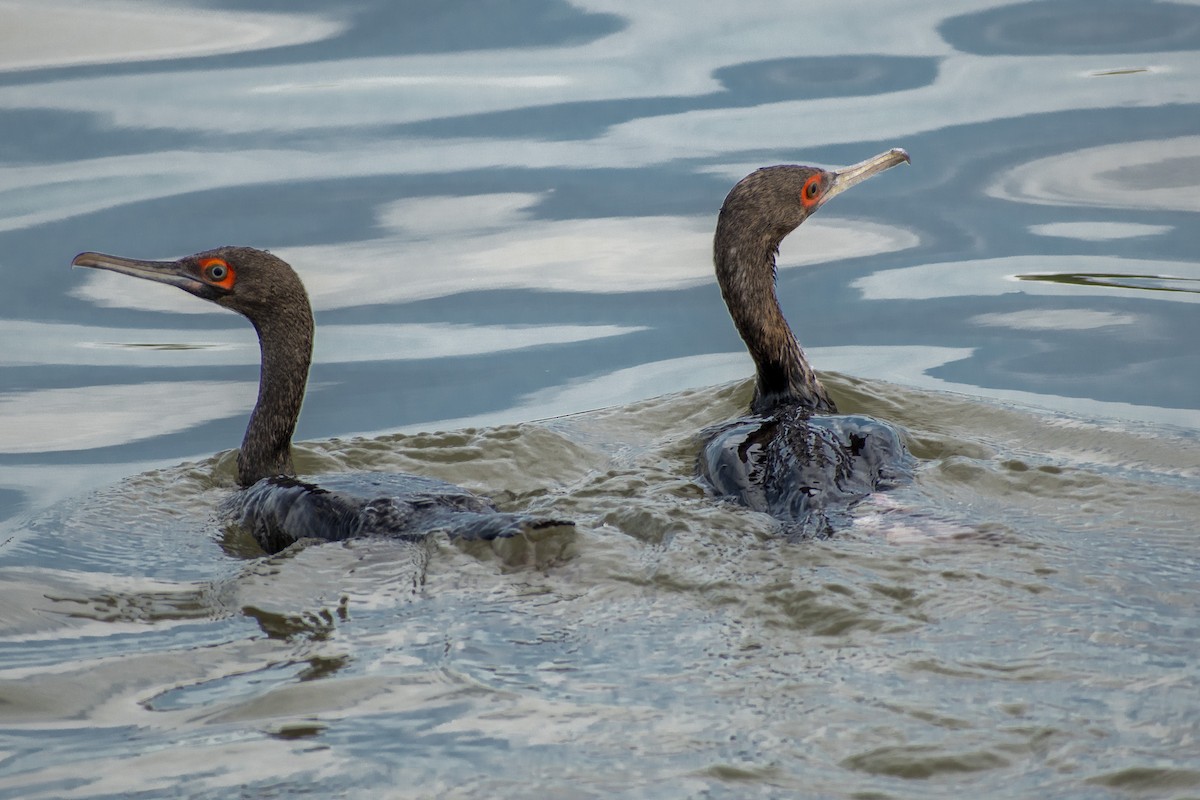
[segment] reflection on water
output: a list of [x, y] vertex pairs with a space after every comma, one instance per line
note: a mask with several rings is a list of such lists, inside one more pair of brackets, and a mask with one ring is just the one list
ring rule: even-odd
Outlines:
[[1018, 280], [1039, 281], [1087, 286], [1121, 287], [1149, 291], [1180, 292], [1200, 293], [1200, 278], [1188, 278], [1153, 275], [1119, 274], [1092, 273], [1094, 274], [1040, 274], [1015, 276]]
[[[317, 312], [374, 303], [396, 303], [460, 294], [482, 285], [493, 291], [506, 288], [584, 292], [642, 292], [712, 283], [711, 253], [712, 223], [711, 215], [677, 216], [602, 217], [580, 220], [540, 220], [524, 212], [537, 198], [518, 195], [456, 198], [425, 197], [391, 204], [380, 210], [377, 231], [386, 235], [350, 243], [277, 248], [272, 251], [293, 265], [303, 280]], [[871, 222], [841, 220], [831, 215], [806, 223], [802, 246], [784, 245], [782, 267], [880, 255], [917, 246], [918, 237], [903, 229]], [[105, 307], [151, 308], [179, 313], [210, 314], [222, 312], [161, 285], [131, 286], [117, 274], [100, 272], [82, 279], [73, 295]], [[456, 220], [472, 220], [466, 231]], [[380, 281], [380, 273], [397, 278]]]
[[257, 389], [253, 383], [184, 381], [168, 383], [141, 383], [136, 386], [89, 386], [77, 389], [46, 389], [0, 395], [0, 414], [6, 421], [0, 440], [0, 453], [41, 453], [66, 450], [72, 451], [111, 446], [165, 435], [190, 428], [209, 420], [250, 411]]
[[1138, 209], [1158, 209], [1197, 212], [1200, 207], [1200, 135], [1180, 138], [1117, 143], [1041, 158], [1013, 168], [987, 190], [989, 195], [1017, 201], [1061, 205]]
[[1084, 330], [1119, 325], [1137, 324], [1138, 318], [1132, 315], [1082, 309], [1053, 309], [1051, 310], [1034, 310], [999, 313], [979, 314], [972, 319], [976, 324], [1037, 330]]
[[1127, 69], [1116, 69], [1095, 71], [1089, 74], [1098, 77], [1103, 77], [1127, 75], [1134, 75], [1136, 74], [1156, 71], [1151, 68], [1129, 68]]
[[749, 62], [714, 69], [712, 76], [719, 90], [705, 93], [689, 92], [681, 95], [539, 103], [531, 107], [486, 112], [407, 123], [398, 127], [397, 134], [433, 137], [482, 131], [493, 137], [514, 138], [551, 135], [555, 140], [596, 138], [614, 126], [644, 117], [662, 117], [707, 109], [760, 107], [766, 104], [826, 97], [873, 96], [902, 89], [913, 89], [927, 84], [936, 76], [936, 59], [896, 56], [828, 55]]
[[939, 24], [939, 33], [960, 50], [988, 55], [1083, 54], [1144, 53], [1193, 50], [1200, 33], [1200, 10], [1193, 5], [1169, 2], [1142, 3], [1137, 0], [1095, 0], [1087, 4], [1027, 2], [1006, 5], [950, 18]]
[[214, 55], [287, 46], [333, 37], [344, 27], [338, 23], [315, 15], [265, 14], [227, 11], [219, 12], [160, 6], [139, 9], [133, 6], [90, 7], [58, 0], [38, 4], [10, 3], [0, 10], [0, 26], [9, 31], [20, 31], [20, 36], [8, 36], [0, 53], [0, 70], [20, 70], [117, 61], [121, 62]]
[[[0, 320], [0, 334], [32, 341], [33, 345], [18, 352], [0, 353], [0, 365], [46, 364], [142, 367], [187, 367], [260, 363], [260, 356], [254, 333], [244, 322], [227, 316], [234, 328], [191, 331], [172, 329], [115, 328]], [[644, 328], [612, 325], [459, 325], [433, 323], [429, 324], [389, 324], [321, 325], [314, 351], [314, 362], [396, 361], [433, 358], [449, 358], [498, 353], [540, 346], [581, 342], [636, 333]]]
[[[288, 795], [355, 796], [959, 796], [967, 779], [981, 796], [1154, 797], [1200, 790], [1195, 602], [1200, 473], [1200, 318], [1195, 314], [1200, 14], [1194, 4], [1121, 0], [879, 6], [789, 6], [768, 0], [696, 7], [631, 0], [298, 4], [273, 12], [236, 0], [136, 7], [16, 1], [1, 5], [0, 170], [0, 796], [31, 797]], [[771, 519], [710, 498], [695, 478], [696, 432], [744, 411], [752, 367], [712, 283], [711, 236], [717, 208], [734, 180], [769, 163], [847, 164], [890, 146], [907, 147], [915, 165], [838, 199], [785, 241], [778, 278], [785, 313], [843, 409], [896, 422], [920, 462], [913, 485], [869, 499], [830, 542], [787, 546]], [[295, 455], [302, 474], [391, 469], [440, 477], [494, 497], [505, 509], [542, 509], [580, 522], [574, 536], [484, 544], [360, 541], [263, 557], [247, 536], [215, 527], [259, 371], [252, 330], [169, 288], [66, 268], [75, 252], [97, 249], [163, 259], [228, 243], [268, 247], [294, 264], [314, 296], [318, 346]]]
[[1049, 223], [1030, 226], [1030, 232], [1043, 236], [1052, 236], [1092, 241], [1101, 241], [1159, 235], [1172, 231], [1172, 226], [1110, 221], [1103, 222], [1069, 222]]

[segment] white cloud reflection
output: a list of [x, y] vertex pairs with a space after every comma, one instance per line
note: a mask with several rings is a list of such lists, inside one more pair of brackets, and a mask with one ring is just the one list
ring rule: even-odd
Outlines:
[[[247, 324], [228, 329], [197, 331], [170, 329], [111, 328], [0, 320], [0, 339], [23, 343], [20, 348], [13, 347], [0, 352], [0, 366], [55, 364], [100, 366], [185, 367], [257, 364], [261, 355], [252, 329]], [[343, 363], [456, 357], [500, 352], [530, 347], [594, 340], [644, 330], [640, 327], [611, 325], [542, 325], [516, 326], [435, 324], [410, 324], [319, 325], [314, 350], [314, 363]]]
[[29, 453], [83, 450], [124, 444], [179, 432], [207, 422], [249, 412], [257, 393], [257, 382], [205, 381], [186, 381], [81, 387], [0, 394], [0, 416], [6, 423], [0, 430], [0, 453]]
[[1139, 319], [1135, 315], [1115, 312], [1083, 309], [1031, 309], [1022, 311], [989, 313], [976, 315], [967, 321], [978, 325], [1025, 330], [1059, 331], [1072, 330], [1087, 330], [1113, 326], [1134, 324]]
[[97, 3], [80, 0], [38, 0], [34, 2], [11, 0], [0, 2], [0, 29], [21, 34], [4, 36], [0, 54], [0, 71], [220, 54], [304, 43], [331, 37], [345, 29], [342, 23], [311, 15], [254, 13], [206, 10], [147, 3]]
[[431, 86], [440, 88], [466, 86], [473, 87], [536, 89], [556, 88], [571, 85], [572, 81], [564, 75], [519, 75], [420, 75], [364, 76], [305, 83], [288, 83], [258, 86], [250, 89], [250, 93], [267, 94], [284, 94], [288, 93], [337, 94], [356, 91], [363, 92], [384, 88], [403, 88]]
[[1172, 231], [1174, 226], [1137, 223], [1126, 223], [1106, 221], [1085, 222], [1081, 221], [1038, 224], [1029, 226], [1030, 232], [1042, 236], [1077, 239], [1084, 241], [1104, 241], [1158, 235]]
[[1200, 212], [1200, 136], [1187, 136], [1178, 138], [1117, 143], [1046, 157], [1009, 169], [987, 189], [987, 195], [1009, 200], [1039, 204], [1147, 209]]

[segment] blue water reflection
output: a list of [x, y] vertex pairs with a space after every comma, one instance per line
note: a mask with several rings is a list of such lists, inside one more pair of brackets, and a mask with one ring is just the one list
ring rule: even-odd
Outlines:
[[950, 18], [939, 24], [938, 30], [950, 44], [962, 51], [987, 55], [1032, 55], [1150, 53], [1193, 50], [1200, 37], [1200, 9], [1186, 4], [1156, 1], [1147, 3], [1136, 0], [1096, 0], [1092, 2], [1029, 2], [1006, 5]]

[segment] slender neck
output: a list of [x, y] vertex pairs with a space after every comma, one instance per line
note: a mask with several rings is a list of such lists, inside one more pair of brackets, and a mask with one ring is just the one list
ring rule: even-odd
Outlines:
[[313, 323], [310, 309], [306, 301], [302, 306], [279, 306], [277, 312], [258, 320], [252, 319], [260, 340], [261, 362], [258, 398], [248, 424], [238, 457], [238, 480], [241, 485], [248, 486], [265, 477], [295, 474], [290, 451], [291, 442], [302, 404], [311, 360], [313, 337]]
[[756, 413], [767, 413], [779, 405], [798, 404], [814, 411], [836, 413], [836, 406], [809, 364], [781, 310], [775, 290], [776, 257], [782, 234], [739, 224], [747, 221], [743, 216], [722, 210], [714, 243], [714, 259], [718, 281], [729, 312], [756, 365], [756, 386], [751, 408]]

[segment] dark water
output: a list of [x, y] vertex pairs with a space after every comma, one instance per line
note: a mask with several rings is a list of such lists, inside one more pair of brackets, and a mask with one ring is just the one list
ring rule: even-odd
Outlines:
[[[1200, 517], [1200, 265], [1200, 6], [1138, 1], [844, 7], [606, 3], [241, 4], [230, 1], [173, 5], [12, 3], [0, 16], [0, 576], [0, 795], [7, 797], [445, 796], [666, 797], [1187, 797], [1200, 795], [1197, 521]], [[784, 243], [779, 280], [784, 309], [842, 407], [901, 424], [920, 463], [914, 484], [859, 506], [852, 525], [830, 541], [788, 545], [768, 519], [711, 500], [693, 478], [696, 432], [745, 408], [751, 367], [711, 280], [711, 229], [724, 192], [754, 166], [785, 162], [843, 165], [900, 145], [914, 160], [838, 198]], [[229, 242], [269, 248], [297, 267], [316, 305], [318, 350], [298, 434], [300, 471], [405, 470], [456, 481], [512, 507], [571, 515], [576, 533], [492, 545], [349, 543], [265, 558], [212, 523], [256, 389], [258, 351], [248, 324], [172, 289], [67, 268], [81, 249], [164, 259]]]

